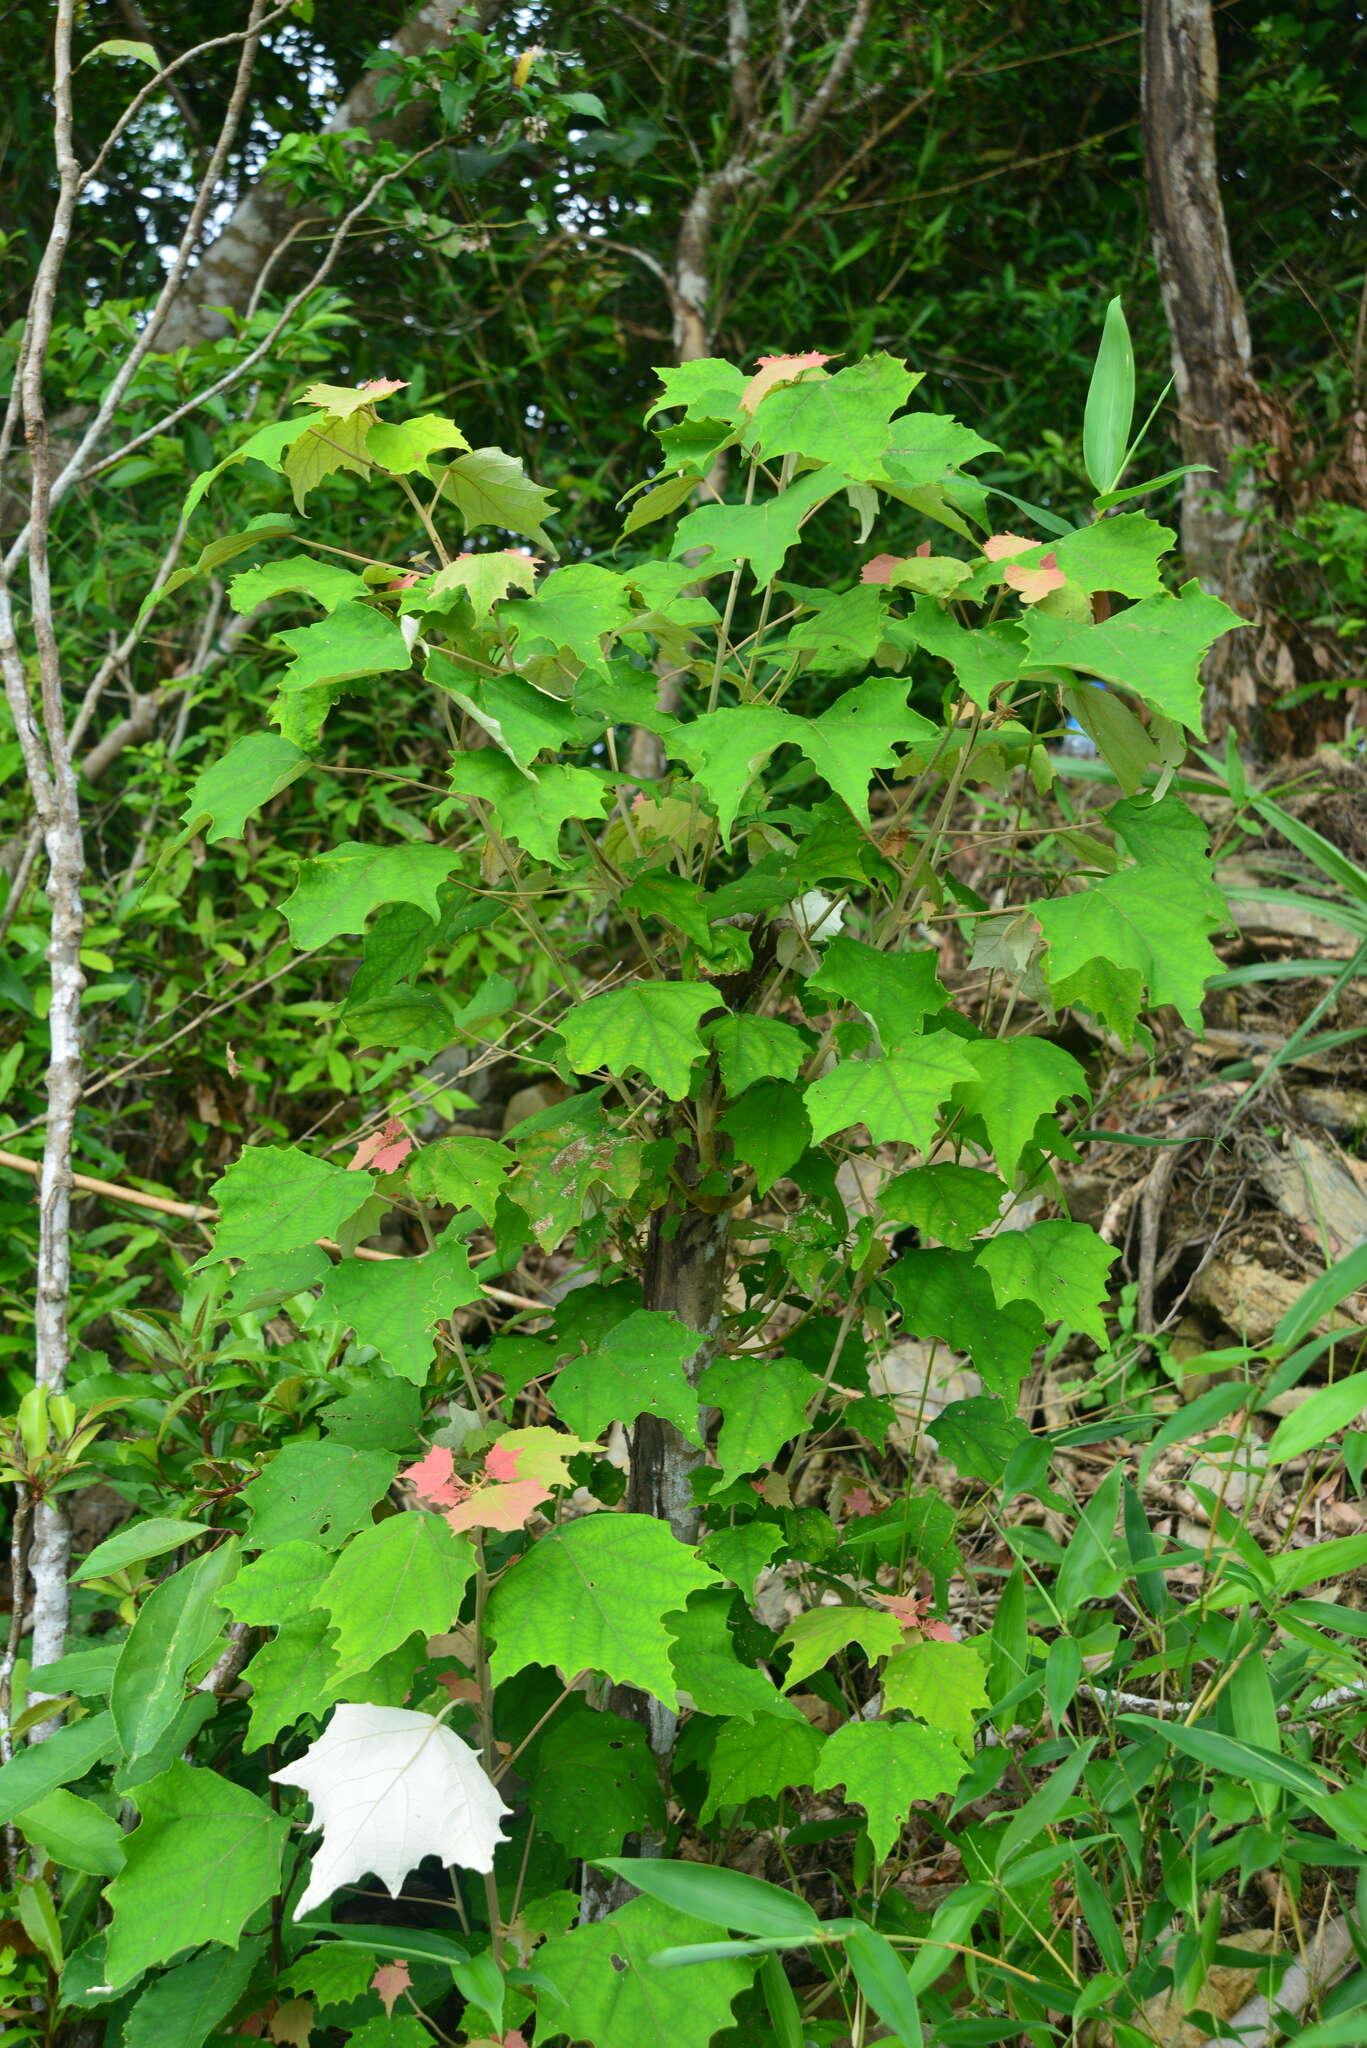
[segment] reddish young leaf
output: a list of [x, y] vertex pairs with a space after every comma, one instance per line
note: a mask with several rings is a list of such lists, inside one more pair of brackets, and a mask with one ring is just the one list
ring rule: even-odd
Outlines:
[[550, 1490], [535, 1479], [524, 1479], [505, 1483], [495, 1483], [474, 1489], [468, 1497], [446, 1512], [444, 1518], [453, 1531], [459, 1533], [471, 1528], [487, 1528], [509, 1533], [520, 1529], [538, 1506], [550, 1496]]
[[864, 584], [888, 584], [893, 573], [903, 559], [885, 552], [871, 559], [862, 567], [860, 581]]
[[411, 1987], [411, 1978], [407, 1962], [399, 1958], [391, 1963], [379, 1966], [371, 1982], [370, 1988], [377, 1992], [385, 2009], [386, 2016], [391, 2018], [394, 2006], [401, 1994]]
[[399, 1477], [411, 1481], [421, 1499], [437, 1509], [452, 1508], [466, 1498], [470, 1490], [466, 1484], [455, 1476], [453, 1454], [448, 1447], [433, 1445], [421, 1460], [401, 1471]]
[[1011, 557], [1035, 546], [1036, 542], [1009, 532], [1003, 532], [989, 537], [983, 544], [983, 552], [987, 559], [994, 562]]
[[412, 1149], [412, 1141], [405, 1131], [400, 1119], [391, 1117], [381, 1130], [360, 1141], [349, 1165], [352, 1170], [372, 1167], [380, 1173], [393, 1171], [400, 1165]]
[[769, 391], [780, 385], [797, 381], [806, 370], [823, 366], [832, 359], [829, 355], [813, 351], [807, 353], [777, 356], [763, 356], [757, 359], [757, 369], [742, 391], [739, 402], [741, 412], [753, 413]]
[[1051, 552], [1042, 557], [1037, 565], [1031, 566], [1012, 564], [1004, 570], [1004, 580], [1008, 586], [1017, 591], [1023, 604], [1035, 604], [1052, 591], [1063, 587], [1066, 580], [1064, 573], [1058, 568], [1055, 555]]

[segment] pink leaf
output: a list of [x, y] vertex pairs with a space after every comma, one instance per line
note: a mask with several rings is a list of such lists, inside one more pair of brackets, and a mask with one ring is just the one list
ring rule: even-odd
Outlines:
[[412, 1149], [412, 1141], [405, 1131], [401, 1119], [390, 1117], [381, 1131], [373, 1133], [359, 1143], [348, 1167], [353, 1170], [373, 1166], [380, 1173], [393, 1171], [400, 1165]]
[[1066, 580], [1065, 575], [1058, 567], [1053, 553], [1048, 553], [1034, 566], [1012, 564], [1004, 570], [1004, 580], [1008, 586], [1016, 590], [1024, 604], [1035, 604], [1052, 591], [1063, 587]]
[[485, 1471], [490, 1479], [502, 1482], [515, 1481], [519, 1475], [520, 1446], [510, 1448], [501, 1441], [491, 1447], [484, 1460]]
[[860, 579], [862, 584], [889, 584], [893, 573], [904, 559], [885, 552], [871, 559], [862, 567]]
[[536, 1508], [550, 1497], [550, 1489], [532, 1478], [504, 1484], [498, 1483], [476, 1489], [446, 1513], [445, 1520], [457, 1534], [469, 1528], [482, 1527], [510, 1533], [520, 1529]]
[[394, 2006], [401, 1994], [410, 1988], [411, 1979], [407, 1962], [401, 1959], [379, 1966], [371, 1982], [370, 1988], [377, 1992], [384, 2006], [387, 2017], [392, 2016]]
[[408, 387], [408, 380], [381, 378], [369, 380], [358, 387], [366, 396], [368, 400], [377, 400], [391, 395], [400, 390]]
[[470, 1490], [466, 1484], [455, 1476], [453, 1455], [449, 1447], [433, 1445], [421, 1461], [401, 1470], [399, 1476], [411, 1482], [420, 1498], [437, 1508], [452, 1508], [465, 1499]]
[[921, 1628], [924, 1609], [929, 1604], [926, 1600], [913, 1595], [892, 1595], [874, 1591], [873, 1597], [885, 1608], [895, 1616], [904, 1630]]
[[1005, 532], [991, 536], [983, 544], [983, 554], [991, 561], [1002, 560], [1037, 545], [1037, 543], [1009, 532]]
[[800, 354], [759, 357], [757, 370], [742, 391], [739, 403], [742, 412], [753, 413], [770, 390], [780, 385], [797, 381], [806, 370], [823, 367], [831, 358], [828, 354], [813, 351]]
[[932, 1640], [950, 1642], [957, 1641], [949, 1624], [938, 1620], [924, 1620], [922, 1624], [922, 1631], [925, 1637]]
[[932, 546], [931, 542], [927, 540], [918, 546], [915, 552], [916, 558], [929, 558], [932, 553]]

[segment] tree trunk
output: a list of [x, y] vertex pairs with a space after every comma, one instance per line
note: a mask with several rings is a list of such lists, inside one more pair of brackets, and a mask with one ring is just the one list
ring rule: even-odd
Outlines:
[[[1182, 543], [1186, 566], [1202, 585], [1252, 622], [1260, 619], [1259, 568], [1253, 536], [1258, 489], [1239, 451], [1264, 436], [1266, 403], [1254, 379], [1248, 323], [1233, 267], [1216, 163], [1215, 122], [1219, 70], [1210, 0], [1144, 0], [1142, 48], [1142, 116], [1154, 251], [1170, 335], [1183, 461], [1208, 465], [1211, 473], [1188, 476], [1183, 486]], [[1217, 642], [1205, 667], [1207, 726], [1216, 737], [1232, 724], [1242, 743], [1253, 741], [1258, 715], [1256, 627], [1252, 625]]]

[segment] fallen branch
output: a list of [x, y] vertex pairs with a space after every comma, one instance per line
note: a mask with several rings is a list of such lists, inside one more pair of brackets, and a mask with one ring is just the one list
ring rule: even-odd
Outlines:
[[[219, 1213], [211, 1206], [189, 1203], [74, 1172], [69, 1176], [73, 1189], [205, 1225], [215, 1222]], [[486, 1298], [499, 1304], [541, 1314], [548, 1313], [544, 1302], [486, 1284], [481, 1291]], [[0, 1149], [0, 1167], [7, 1167], [37, 1179], [41, 1172], [39, 1163]], [[353, 1253], [358, 1259], [380, 1263], [400, 1259], [405, 1255], [361, 1246]], [[314, 1242], [324, 1250], [341, 1256], [340, 1246], [332, 1239], [320, 1238]]]

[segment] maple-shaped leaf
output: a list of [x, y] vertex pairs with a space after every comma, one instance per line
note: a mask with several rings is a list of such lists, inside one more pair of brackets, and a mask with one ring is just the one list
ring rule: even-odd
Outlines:
[[674, 1101], [687, 1095], [693, 1064], [706, 1050], [696, 1027], [707, 1012], [721, 1007], [717, 990], [708, 983], [639, 981], [576, 1005], [558, 1023], [568, 1059], [575, 1072], [588, 1074], [602, 1068], [621, 1077], [637, 1071]]
[[433, 1444], [422, 1459], [400, 1470], [398, 1477], [412, 1485], [419, 1498], [437, 1511], [453, 1506], [469, 1491], [465, 1484], [454, 1476], [454, 1453], [449, 1446]]
[[550, 1496], [550, 1489], [537, 1479], [528, 1478], [505, 1482], [492, 1482], [471, 1487], [464, 1497], [445, 1512], [444, 1520], [453, 1531], [482, 1528], [511, 1533], [523, 1527], [531, 1516]]
[[519, 767], [501, 753], [488, 749], [457, 756], [450, 771], [451, 787], [456, 793], [476, 797], [489, 806], [499, 833], [523, 846], [533, 858], [559, 868], [566, 864], [559, 851], [559, 836], [568, 819], [598, 819], [612, 798], [612, 786], [606, 777], [581, 767], [556, 763], [542, 765], [534, 771]]
[[797, 1163], [812, 1142], [811, 1129], [801, 1091], [789, 1083], [775, 1081], [757, 1083], [729, 1105], [719, 1120], [719, 1127], [730, 1137], [737, 1157], [755, 1172], [757, 1190], [762, 1196]]
[[1022, 1231], [1004, 1231], [977, 1248], [977, 1264], [987, 1273], [999, 1306], [1023, 1300], [1036, 1306], [1046, 1322], [1065, 1322], [1105, 1346], [1107, 1339], [1104, 1308], [1109, 1268], [1120, 1254], [1086, 1224], [1063, 1221], [1042, 1221]]
[[768, 394], [780, 385], [798, 382], [806, 371], [824, 367], [833, 357], [816, 351], [758, 357], [756, 371], [745, 384], [739, 398], [739, 411], [752, 414]]
[[490, 1598], [489, 1621], [496, 1640], [491, 1666], [497, 1683], [534, 1663], [559, 1667], [569, 1678], [585, 1670], [601, 1671], [616, 1682], [636, 1686], [673, 1708], [676, 1700], [666, 1617], [683, 1610], [691, 1593], [715, 1582], [716, 1574], [675, 1537], [668, 1525], [644, 1515], [614, 1514], [579, 1519], [544, 1533], [498, 1581]]
[[369, 380], [355, 387], [347, 387], [318, 383], [309, 386], [294, 403], [311, 405], [337, 417], [347, 417], [362, 409], [371, 407], [407, 386], [407, 380], [381, 378]]
[[324, 1284], [318, 1310], [319, 1317], [333, 1316], [350, 1326], [360, 1342], [373, 1345], [393, 1370], [418, 1385], [425, 1384], [432, 1363], [436, 1324], [480, 1297], [480, 1286], [471, 1273], [467, 1245], [447, 1233], [425, 1256], [376, 1262], [347, 1259], [334, 1266]]
[[595, 1449], [594, 1442], [545, 1426], [531, 1426], [504, 1432], [486, 1454], [485, 1467], [490, 1477], [500, 1481], [535, 1480], [549, 1487], [570, 1486], [568, 1459]]
[[[1175, 544], [1175, 532], [1136, 512], [1096, 521], [1046, 542], [1036, 543], [1012, 534], [993, 535], [982, 547], [988, 562], [1011, 561], [1016, 569], [1028, 573], [1052, 561], [1063, 578], [1088, 593], [1106, 591], [1137, 599], [1157, 595], [1163, 588], [1158, 564]], [[995, 579], [982, 578], [968, 594], [981, 595]], [[1005, 581], [1014, 587], [1021, 588], [1008, 570]]]
[[213, 1250], [207, 1257], [209, 1264], [228, 1258], [251, 1259], [283, 1252], [332, 1236], [363, 1206], [373, 1186], [372, 1179], [351, 1173], [343, 1164], [318, 1159], [296, 1147], [248, 1147], [209, 1191], [220, 1213]]
[[454, 1535], [437, 1516], [414, 1512], [400, 1513], [360, 1531], [337, 1553], [327, 1580], [318, 1595], [318, 1605], [330, 1614], [336, 1637], [335, 1649], [342, 1672], [365, 1670], [412, 1635], [437, 1636], [453, 1626], [474, 1564], [470, 1543]]
[[405, 844], [390, 846], [345, 842], [302, 863], [296, 888], [281, 906], [297, 946], [312, 949], [341, 934], [362, 932], [371, 913], [384, 904], [401, 902], [415, 905], [435, 921], [440, 913], [438, 891], [462, 860], [456, 850], [426, 845]]
[[342, 471], [368, 477], [371, 466], [365, 447], [370, 421], [362, 411], [346, 414], [330, 413], [309, 421], [307, 430], [290, 444], [281, 467], [291, 485], [297, 510], [304, 511], [308, 494], [330, 475]]
[[1165, 593], [1149, 597], [1099, 623], [1079, 624], [1032, 611], [1025, 624], [1033, 664], [1059, 665], [1118, 685], [1197, 734], [1202, 730], [1202, 703], [1199, 676], [1202, 657], [1219, 636], [1244, 622], [1225, 603], [1209, 595], [1194, 578], [1175, 596]]
[[972, 574], [972, 564], [952, 556], [932, 556], [928, 542], [913, 557], [900, 558], [885, 554], [872, 558], [861, 569], [861, 583], [908, 590], [937, 599], [948, 599]]
[[933, 1728], [944, 1730], [964, 1753], [971, 1756], [977, 1715], [989, 1706], [984, 1661], [973, 1647], [953, 1641], [924, 1639], [910, 1642], [886, 1661], [881, 1674], [885, 1711], [903, 1709], [916, 1713]]
[[1019, 595], [1022, 603], [1028, 605], [1037, 604], [1051, 592], [1063, 588], [1067, 579], [1053, 552], [1045, 552], [1037, 562], [1028, 565], [1011, 563], [1004, 572], [1003, 581]]
[[1221, 965], [1208, 936], [1227, 921], [1211, 897], [1208, 875], [1157, 867], [1128, 869], [1091, 883], [1084, 891], [1028, 906], [1040, 926], [1047, 947], [1042, 964], [1050, 994], [1059, 1006], [1073, 1004], [1088, 1010], [1130, 1042], [1145, 992], [1152, 1008], [1171, 1003], [1192, 1029], [1200, 1029], [1202, 999], [1208, 979]]
[[378, 1173], [386, 1173], [397, 1170], [412, 1149], [412, 1142], [400, 1118], [390, 1117], [380, 1130], [372, 1133], [360, 1140], [348, 1164], [349, 1170], [357, 1170], [373, 1166]]
[[635, 1312], [584, 1355], [566, 1360], [555, 1382], [555, 1408], [576, 1434], [593, 1441], [615, 1420], [632, 1421], [639, 1413], [651, 1413], [671, 1422], [689, 1441], [700, 1443], [697, 1394], [686, 1377], [685, 1366], [699, 1348], [700, 1336], [671, 1313], [642, 1310]]
[[390, 1963], [379, 1965], [368, 1987], [379, 1995], [387, 2017], [392, 2015], [394, 2006], [400, 1996], [411, 1988], [411, 1978], [407, 1962], [401, 1958]]
[[469, 450], [469, 442], [449, 418], [433, 414], [423, 414], [398, 423], [380, 422], [370, 427], [365, 442], [366, 453], [373, 462], [392, 474], [416, 474], [426, 477], [430, 474], [429, 462], [439, 449]]
[[975, 1075], [964, 1041], [949, 1032], [935, 1031], [915, 1039], [913, 1053], [878, 1059], [845, 1059], [807, 1088], [804, 1098], [815, 1142], [858, 1123], [866, 1126], [873, 1144], [899, 1140], [925, 1150], [934, 1135], [940, 1108], [958, 1083]]
[[884, 952], [875, 947], [842, 935], [833, 938], [824, 950], [819, 970], [808, 978], [808, 988], [852, 1003], [873, 1021], [885, 1052], [920, 1038], [925, 1018], [941, 1011], [948, 1000], [948, 992], [938, 978], [939, 955], [931, 948], [899, 953]]
[[915, 1168], [896, 1176], [879, 1191], [879, 1211], [890, 1222], [913, 1226], [923, 1235], [956, 1250], [965, 1250], [979, 1233], [999, 1219], [1008, 1191], [1001, 1179], [987, 1171], [947, 1163]]
[[516, 533], [531, 539], [551, 557], [557, 553], [541, 523], [553, 508], [552, 492], [530, 480], [520, 462], [499, 448], [483, 448], [461, 455], [442, 472], [444, 495], [454, 502], [469, 533], [487, 526]]
[[274, 643], [289, 650], [294, 658], [278, 680], [282, 692], [293, 693], [325, 686], [336, 686], [361, 678], [387, 673], [405, 673], [412, 663], [411, 649], [397, 623], [386, 613], [361, 602], [344, 601], [326, 618], [301, 628], [278, 632]]
[[662, 391], [645, 415], [647, 423], [660, 412], [682, 407], [687, 418], [723, 421], [732, 421], [740, 408], [740, 398], [747, 381], [744, 371], [727, 361], [717, 358], [698, 358], [682, 364], [655, 368]]
[[601, 1109], [601, 1090], [572, 1099], [560, 1112], [545, 1112], [515, 1130], [513, 1140], [520, 1163], [509, 1190], [527, 1216], [536, 1241], [545, 1250], [553, 1249], [576, 1227], [603, 1207], [606, 1196], [623, 1203], [635, 1190], [643, 1176], [644, 1144]]
[[471, 1208], [483, 1223], [492, 1224], [500, 1187], [513, 1165], [512, 1157], [501, 1143], [455, 1131], [420, 1150], [410, 1162], [407, 1180], [409, 1191], [415, 1196], [445, 1203], [457, 1209]]
[[808, 1368], [794, 1359], [769, 1357], [726, 1357], [709, 1365], [698, 1386], [703, 1401], [722, 1410], [722, 1423], [717, 1446], [717, 1462], [727, 1479], [770, 1467], [782, 1446], [800, 1434], [806, 1426], [807, 1410], [821, 1383]]
[[816, 507], [843, 490], [845, 479], [837, 469], [824, 467], [801, 474], [781, 493], [758, 498], [751, 504], [706, 505], [686, 515], [675, 529], [672, 558], [690, 557], [696, 549], [707, 555], [697, 573], [708, 575], [743, 562], [749, 564], [757, 586], [765, 586], [776, 576], [789, 550], [796, 544], [802, 524]]
[[807, 1047], [798, 1031], [789, 1024], [748, 1011], [716, 1018], [705, 1027], [705, 1035], [717, 1053], [722, 1080], [729, 1095], [738, 1096], [757, 1081], [768, 1078], [795, 1079], [806, 1057]]
[[185, 835], [201, 830], [209, 843], [241, 837], [246, 818], [259, 810], [269, 799], [292, 784], [309, 765], [309, 757], [300, 748], [276, 733], [251, 733], [204, 769], [192, 784], [182, 820]]
[[505, 629], [516, 634], [520, 658], [540, 645], [553, 653], [566, 648], [582, 665], [606, 673], [606, 640], [628, 622], [633, 614], [627, 577], [592, 563], [581, 563], [552, 571], [541, 583], [533, 597], [506, 602], [499, 615]]
[[538, 1829], [549, 1834], [573, 1858], [593, 1858], [618, 1854], [627, 1835], [665, 1829], [666, 1818], [657, 1765], [649, 1750], [644, 1727], [613, 1713], [592, 1708], [581, 1695], [573, 1695], [556, 1715], [534, 1749], [530, 1765], [519, 1763], [519, 1775], [529, 1779], [529, 1801], [537, 1816]]
[[882, 1863], [889, 1855], [914, 1802], [929, 1802], [956, 1788], [969, 1767], [950, 1735], [912, 1723], [879, 1720], [849, 1722], [826, 1740], [813, 1788], [819, 1791], [843, 1785], [847, 1799], [864, 1807], [874, 1856]]
[[1049, 1041], [1025, 1035], [996, 1040], [986, 1039], [965, 1042], [965, 1052], [977, 1078], [957, 1085], [953, 1100], [968, 1113], [981, 1116], [998, 1166], [1008, 1182], [1014, 1178], [1022, 1152], [1031, 1141], [1040, 1118], [1052, 1113], [1064, 1098], [1091, 1099], [1084, 1069], [1074, 1057]]
[[446, 1865], [488, 1873], [509, 1811], [483, 1769], [477, 1752], [429, 1714], [362, 1704], [339, 1704], [322, 1735], [299, 1760], [271, 1774], [273, 1782], [303, 1789], [313, 1805], [310, 1831], [321, 1829], [323, 1840], [313, 1859], [308, 1884], [292, 1916], [298, 1920], [341, 1888], [371, 1872], [397, 1898], [408, 1875], [430, 1854]]
[[370, 588], [357, 572], [306, 554], [299, 554], [242, 571], [228, 585], [229, 601], [238, 613], [249, 614], [275, 596], [288, 592], [300, 592], [313, 599], [328, 613], [347, 600], [368, 598]]
[[900, 622], [898, 637], [950, 663], [965, 694], [982, 709], [988, 709], [993, 691], [1017, 680], [1031, 664], [1029, 650], [1021, 626], [1009, 621], [970, 630], [951, 617], [945, 608], [930, 597], [919, 598], [912, 617]]
[[976, 1265], [973, 1253], [919, 1249], [905, 1255], [887, 1270], [887, 1282], [902, 1311], [905, 1334], [945, 1343], [951, 1351], [969, 1357], [988, 1388], [1011, 1399], [1031, 1367], [1036, 1350], [1044, 1340], [1044, 1322], [1037, 1308], [1021, 1299], [1000, 1306], [986, 1272]]
[[266, 1467], [244, 1487], [240, 1500], [250, 1513], [249, 1547], [264, 1551], [293, 1542], [318, 1542], [334, 1550], [371, 1518], [371, 1511], [393, 1480], [398, 1459], [381, 1451], [334, 1442], [300, 1439], [285, 1444]]
[[445, 597], [448, 592], [461, 589], [468, 595], [477, 621], [486, 618], [495, 602], [506, 598], [512, 588], [528, 593], [534, 588], [539, 558], [524, 550], [504, 550], [461, 554], [434, 574], [423, 588], [431, 598]]
[[275, 1625], [301, 1617], [317, 1608], [318, 1593], [332, 1566], [333, 1557], [314, 1542], [295, 1540], [280, 1544], [240, 1570], [232, 1580], [215, 1594], [216, 1603], [238, 1620], [252, 1626]]
[[965, 534], [969, 531], [940, 492], [927, 488], [954, 482], [961, 466], [982, 454], [998, 452], [997, 447], [947, 414], [915, 410], [902, 413], [891, 421], [882, 461], [873, 476], [881, 489]]
[[835, 465], [849, 477], [866, 480], [878, 474], [889, 443], [892, 417], [920, 380], [905, 364], [886, 354], [878, 352], [830, 375], [811, 374], [771, 392], [742, 434], [743, 445], [771, 457], [788, 453]]
[[815, 590], [794, 590], [813, 610], [790, 629], [783, 646], [788, 650], [801, 650], [806, 657], [805, 668], [814, 675], [839, 675], [867, 671], [874, 663], [885, 637], [886, 603], [878, 590], [861, 584], [848, 591], [831, 593]]
[[788, 1690], [853, 1644], [857, 1644], [871, 1662], [897, 1649], [902, 1639], [901, 1625], [893, 1614], [860, 1605], [817, 1607], [797, 1616], [779, 1633], [778, 1646], [789, 1645], [792, 1654], [783, 1683]]
[[555, 2004], [553, 2024], [567, 2039], [601, 2048], [704, 2048], [733, 2028], [732, 2004], [750, 1984], [758, 1959], [751, 1955], [703, 1960], [688, 1968], [686, 1994], [681, 1994], [674, 1972], [656, 1967], [654, 1957], [667, 1946], [715, 1942], [719, 1928], [646, 1897], [637, 1897], [602, 1921], [582, 1923], [545, 1943], [536, 1953], [536, 1969], [558, 1989], [564, 2004]]
[[788, 1789], [811, 1785], [825, 1739], [805, 1718], [790, 1719], [762, 1713], [750, 1721], [728, 1719], [718, 1731], [708, 1765], [708, 1792], [699, 1817], [703, 1826], [724, 1809], [744, 1807], [751, 1799], [780, 1797]]
[[927, 1427], [927, 1432], [960, 1474], [994, 1484], [1000, 1480], [1017, 1448], [1031, 1437], [1026, 1425], [1008, 1412], [1002, 1401], [995, 1396], [978, 1395], [949, 1403]]
[[721, 1717], [752, 1718], [760, 1714], [793, 1719], [799, 1711], [775, 1686], [773, 1680], [756, 1666], [742, 1660], [731, 1627], [736, 1598], [730, 1588], [717, 1587], [693, 1594], [682, 1614], [671, 1617], [669, 1628], [675, 1642], [670, 1657], [678, 1687], [689, 1696], [695, 1712]]

